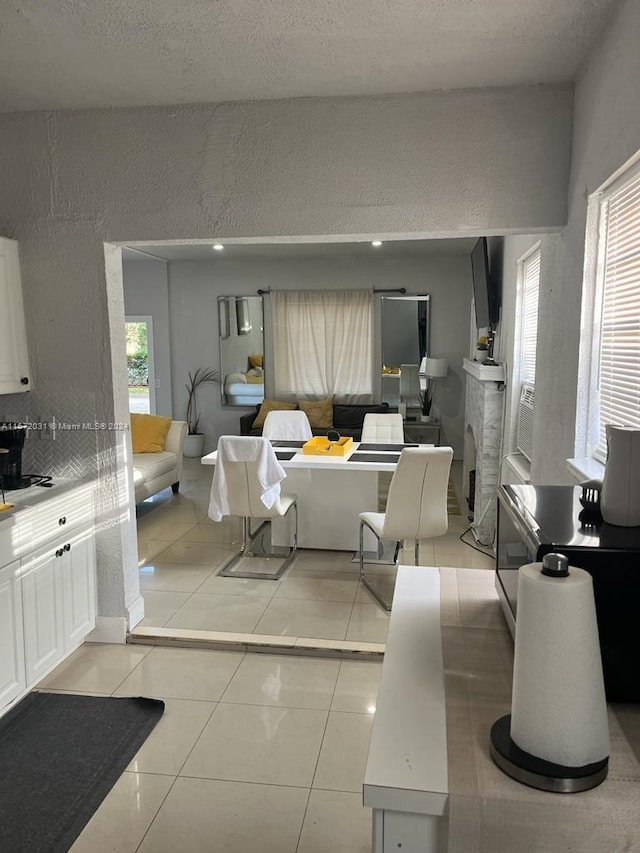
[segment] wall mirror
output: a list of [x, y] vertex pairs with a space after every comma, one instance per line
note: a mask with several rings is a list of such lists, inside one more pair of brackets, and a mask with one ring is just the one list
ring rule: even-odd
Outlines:
[[264, 398], [264, 380], [263, 357], [264, 351], [263, 328], [263, 309], [262, 298], [258, 296], [244, 297], [225, 296], [218, 298], [218, 309], [220, 324], [220, 366], [222, 397], [222, 406], [251, 406], [262, 402]]
[[430, 295], [406, 296], [386, 296], [381, 298], [381, 325], [382, 339], [381, 343], [382, 363], [382, 400], [394, 408], [400, 404], [401, 365], [415, 365], [419, 370], [422, 360], [429, 353], [429, 327]]

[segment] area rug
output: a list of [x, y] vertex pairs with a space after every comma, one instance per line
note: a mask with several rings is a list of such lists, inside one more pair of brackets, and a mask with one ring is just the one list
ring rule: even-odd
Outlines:
[[0, 720], [0, 850], [12, 853], [66, 853], [109, 791], [155, 726], [165, 709], [162, 701], [144, 698], [115, 698], [32, 692]]

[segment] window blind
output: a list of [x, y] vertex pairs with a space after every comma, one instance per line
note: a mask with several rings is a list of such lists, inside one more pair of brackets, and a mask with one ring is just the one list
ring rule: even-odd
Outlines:
[[603, 291], [598, 390], [600, 415], [598, 446], [595, 455], [602, 459], [606, 458], [605, 424], [615, 424], [640, 429], [640, 171], [608, 197], [605, 203], [603, 220], [605, 229], [604, 240]]
[[522, 382], [534, 385], [535, 381], [538, 316], [538, 312], [541, 253], [539, 247], [524, 259], [522, 270], [522, 285], [523, 289], [522, 302], [521, 347], [521, 367], [520, 372]]

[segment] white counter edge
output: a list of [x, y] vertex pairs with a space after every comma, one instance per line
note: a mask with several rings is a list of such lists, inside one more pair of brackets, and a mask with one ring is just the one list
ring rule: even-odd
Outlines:
[[448, 798], [448, 766], [446, 732], [446, 711], [440, 618], [440, 569], [428, 567], [399, 566], [382, 676], [363, 787], [363, 804], [373, 808], [433, 815], [441, 815], [445, 812]]

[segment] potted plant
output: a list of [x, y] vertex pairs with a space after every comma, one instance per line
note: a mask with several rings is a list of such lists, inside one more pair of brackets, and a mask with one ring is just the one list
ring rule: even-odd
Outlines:
[[210, 368], [199, 368], [192, 373], [188, 372], [188, 381], [185, 386], [188, 392], [188, 397], [186, 413], [186, 418], [188, 429], [188, 433], [185, 439], [183, 451], [185, 457], [198, 457], [203, 455], [204, 435], [200, 430], [197, 403], [197, 391], [203, 384], [219, 382], [220, 377], [218, 371]]
[[428, 422], [431, 418], [431, 414], [430, 416], [433, 400], [433, 396], [430, 390], [429, 383], [425, 389], [420, 391], [421, 413], [421, 420], [424, 422]]
[[486, 361], [488, 357], [489, 344], [488, 343], [488, 336], [480, 336], [477, 341], [476, 352], [475, 360], [482, 363]]

